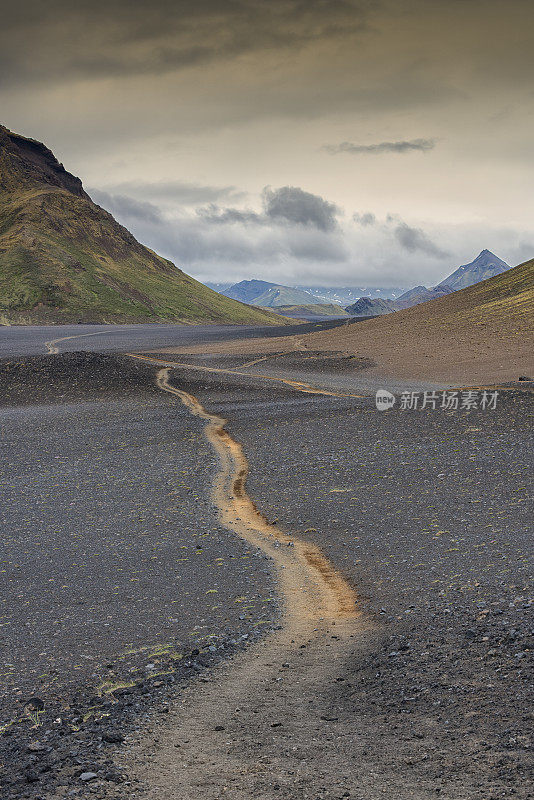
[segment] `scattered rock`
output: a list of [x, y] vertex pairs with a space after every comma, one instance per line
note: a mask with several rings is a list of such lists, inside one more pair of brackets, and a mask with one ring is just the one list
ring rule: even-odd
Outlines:
[[42, 742], [36, 741], [34, 742], [30, 742], [30, 743], [27, 748], [28, 752], [35, 752], [33, 753], [41, 752], [46, 750], [46, 746], [41, 743]]
[[122, 743], [124, 740], [124, 736], [120, 732], [114, 731], [106, 731], [102, 737], [103, 741], [110, 743]]
[[84, 782], [88, 782], [93, 780], [98, 777], [96, 773], [95, 772], [87, 771], [88, 772], [83, 772], [80, 776], [80, 780]]
[[24, 704], [24, 708], [31, 712], [42, 712], [44, 709], [44, 701], [38, 697], [32, 697]]

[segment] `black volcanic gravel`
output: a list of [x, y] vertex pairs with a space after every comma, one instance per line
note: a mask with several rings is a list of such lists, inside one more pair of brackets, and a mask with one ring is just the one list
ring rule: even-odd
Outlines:
[[[425, 781], [442, 797], [498, 799], [532, 797], [532, 656], [534, 648], [534, 620], [532, 614], [532, 438], [532, 394], [503, 391], [496, 411], [376, 411], [373, 400], [296, 399], [260, 404], [251, 392], [249, 407], [241, 390], [238, 413], [231, 413], [230, 431], [242, 444], [252, 466], [248, 487], [260, 509], [281, 526], [317, 543], [360, 593], [363, 609], [377, 622], [364, 658], [357, 650], [332, 694], [332, 713], [350, 730], [347, 759], [355, 757], [362, 775], [400, 775], [403, 787]], [[224, 413], [224, 402], [214, 406]]]
[[[208, 496], [216, 461], [202, 434], [202, 422], [191, 417], [180, 402], [155, 387], [155, 369], [127, 358], [82, 354], [70, 354], [1, 363], [0, 558], [0, 729], [0, 797], [16, 797], [32, 784], [39, 795], [58, 777], [49, 760], [72, 769], [78, 758], [95, 759], [87, 754], [109, 724], [122, 727], [134, 724], [154, 694], [156, 706], [176, 683], [258, 636], [276, 616], [269, 561], [219, 526]], [[33, 697], [45, 703], [35, 731], [25, 703]], [[44, 749], [29, 752], [26, 747], [36, 739]], [[75, 737], [75, 757], [69, 756]]]
[[[533, 640], [529, 488], [532, 458], [528, 433], [533, 396], [518, 392], [502, 393], [496, 412], [376, 412], [373, 399], [340, 399], [301, 394], [286, 387], [254, 383], [253, 379], [176, 372], [174, 383], [197, 396], [208, 409], [229, 418], [229, 431], [241, 442], [251, 465], [249, 492], [265, 515], [290, 531], [317, 543], [360, 592], [362, 609], [375, 623], [346, 664], [340, 664], [328, 718], [336, 721], [336, 755], [361, 776], [362, 797], [377, 797], [398, 784], [398, 797], [433, 796], [456, 800], [524, 800], [532, 795], [532, 658]], [[260, 602], [272, 595], [268, 564], [218, 527], [207, 497], [214, 461], [201, 436], [201, 424], [152, 386], [154, 370], [124, 359], [95, 356], [94, 370], [87, 356], [75, 355], [65, 374], [41, 400], [27, 373], [20, 383], [29, 388], [21, 407], [2, 410], [2, 445], [12, 464], [3, 494], [7, 501], [20, 503], [21, 514], [7, 516], [21, 573], [10, 589], [15, 618], [0, 630], [19, 660], [18, 685], [6, 669], [18, 709], [32, 691], [43, 696], [34, 678], [43, 651], [63, 665], [45, 700], [54, 710], [34, 732], [25, 721], [0, 738], [3, 764], [21, 763], [12, 783], [5, 783], [2, 797], [44, 797], [48, 787], [59, 783], [65, 795], [130, 798], [135, 789], [113, 764], [113, 752], [128, 729], [157, 725], [157, 718], [187, 675], [202, 670], [268, 626], [254, 624], [276, 618], [273, 603]], [[126, 655], [122, 646], [134, 641], [150, 647], [169, 640], [184, 657], [167, 675], [150, 677], [154, 671], [168, 672], [171, 654], [152, 649]], [[136, 684], [99, 699], [93, 690], [108, 669], [120, 679], [130, 669]], [[89, 384], [103, 380], [93, 399], [71, 393], [72, 375], [79, 374], [82, 362]], [[38, 614], [46, 645], [21, 632]], [[121, 375], [122, 387], [110, 396], [105, 371]], [[80, 652], [94, 657], [74, 675], [69, 665], [81, 664]], [[99, 788], [83, 781], [81, 774], [97, 772]], [[250, 598], [246, 612], [234, 603], [236, 593]], [[79, 626], [74, 605], [77, 599], [86, 600]], [[66, 605], [56, 630], [51, 611]], [[199, 561], [195, 552], [199, 539], [208, 558]], [[225, 558], [224, 571], [212, 568], [217, 557]], [[62, 388], [61, 404], [46, 407]], [[93, 534], [80, 541], [78, 527]], [[47, 662], [45, 682], [56, 666]], [[175, 563], [184, 551], [189, 561]], [[91, 704], [93, 716], [82, 722]], [[14, 563], [7, 575], [18, 576]], [[174, 534], [163, 537], [172, 522]]]

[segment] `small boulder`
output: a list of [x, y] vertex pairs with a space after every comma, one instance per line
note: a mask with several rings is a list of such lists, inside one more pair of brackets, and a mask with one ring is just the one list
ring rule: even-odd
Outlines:
[[110, 743], [122, 743], [124, 740], [124, 736], [120, 733], [116, 731], [105, 731], [102, 737], [103, 741]]
[[97, 778], [97, 774], [94, 772], [89, 771], [82, 773], [80, 776], [80, 780], [84, 782], [88, 782], [93, 780]]

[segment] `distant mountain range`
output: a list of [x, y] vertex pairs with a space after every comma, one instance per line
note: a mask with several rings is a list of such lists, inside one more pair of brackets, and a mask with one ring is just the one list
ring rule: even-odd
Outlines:
[[305, 286], [297, 285], [295, 288], [301, 289], [313, 294], [317, 301], [334, 303], [339, 305], [346, 306], [354, 302], [362, 296], [392, 299], [397, 299], [406, 291], [406, 287], [386, 287], [366, 286], [363, 284], [359, 286], [343, 287], [315, 286]]
[[400, 312], [362, 321], [356, 325], [341, 325], [331, 330], [308, 334], [306, 338], [308, 350], [364, 355], [376, 362], [376, 373], [392, 374], [410, 381], [418, 380], [444, 384], [452, 387], [497, 384], [496, 389], [502, 382], [517, 381], [519, 376], [533, 377], [534, 329], [534, 259], [467, 287]]
[[[375, 287], [371, 286], [347, 287], [315, 286], [309, 287], [300, 285], [292, 287], [260, 280], [244, 280], [234, 284], [226, 283], [206, 282], [207, 286], [229, 297], [245, 302], [263, 306], [277, 307], [284, 304], [284, 300], [290, 297], [287, 304], [333, 304], [344, 307], [363, 296], [398, 299], [405, 291], [406, 287]], [[271, 289], [280, 289], [285, 291], [271, 297], [261, 298], [262, 294]], [[304, 293], [306, 297], [302, 300], [302, 294], [296, 294], [298, 292]], [[295, 294], [287, 295], [288, 290]]]
[[346, 308], [347, 312], [352, 315], [359, 316], [375, 316], [381, 314], [389, 313], [416, 305], [452, 292], [453, 290], [447, 286], [439, 286], [429, 289], [421, 285], [409, 290], [400, 296], [397, 300], [363, 297], [351, 305]]
[[[207, 285], [228, 297], [257, 306], [276, 309], [281, 313], [290, 306], [292, 315], [306, 314], [304, 307], [314, 306], [314, 315], [318, 313], [321, 304], [325, 306], [325, 315], [332, 314], [332, 305], [345, 308], [349, 314], [360, 316], [374, 316], [389, 313], [440, 297], [499, 274], [510, 268], [508, 264], [485, 248], [473, 261], [458, 268], [436, 286], [431, 288], [421, 285], [408, 290], [401, 287], [339, 287], [317, 286], [310, 287], [298, 286], [292, 287], [261, 280], [244, 280], [234, 284], [222, 283], [212, 283]], [[326, 306], [331, 306], [327, 312]]]
[[376, 316], [408, 308], [454, 292], [500, 274], [511, 268], [508, 264], [485, 248], [470, 264], [462, 265], [435, 287], [429, 288], [421, 285], [407, 291], [395, 300], [385, 300], [367, 297], [362, 297], [355, 303], [346, 308], [347, 312], [354, 316]]
[[239, 301], [257, 306], [272, 308], [283, 306], [317, 304], [317, 299], [313, 295], [303, 290], [260, 280], [244, 280], [233, 285], [222, 292], [226, 296]]
[[69, 173], [44, 144], [14, 133], [0, 125], [0, 322], [132, 322], [166, 320], [188, 322], [213, 321], [279, 324], [284, 321], [272, 313], [247, 306], [220, 295], [188, 276], [172, 263], [141, 244], [107, 212], [95, 204], [84, 190], [80, 179]]

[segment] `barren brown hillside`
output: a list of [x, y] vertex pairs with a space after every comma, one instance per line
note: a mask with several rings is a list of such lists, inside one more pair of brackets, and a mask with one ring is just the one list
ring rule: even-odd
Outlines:
[[[534, 369], [534, 258], [493, 278], [454, 293], [390, 315], [339, 327], [330, 331], [294, 337], [293, 349], [332, 351], [369, 358], [376, 362], [375, 373], [405, 378], [471, 385], [516, 380], [520, 375], [533, 376]], [[292, 347], [288, 338], [216, 344], [209, 352], [258, 354], [286, 351]]]

